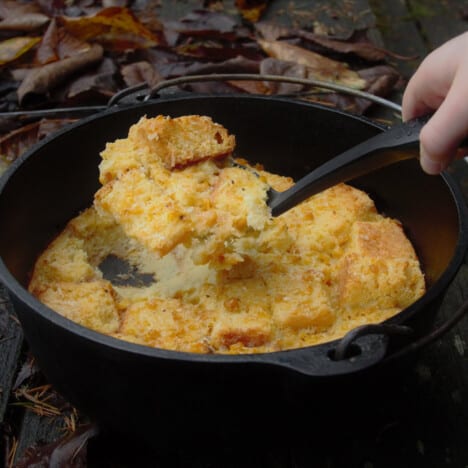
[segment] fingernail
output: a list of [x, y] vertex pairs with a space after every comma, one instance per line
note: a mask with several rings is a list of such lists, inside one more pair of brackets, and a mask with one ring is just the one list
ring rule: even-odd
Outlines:
[[438, 174], [444, 169], [444, 165], [440, 161], [436, 161], [430, 158], [424, 150], [425, 149], [421, 148], [420, 155], [420, 163], [422, 168], [427, 174], [434, 175]]

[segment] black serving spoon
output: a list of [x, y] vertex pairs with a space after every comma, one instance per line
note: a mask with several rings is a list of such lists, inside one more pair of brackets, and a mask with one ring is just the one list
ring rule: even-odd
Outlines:
[[[387, 130], [349, 149], [320, 166], [299, 180], [291, 187], [285, 191], [279, 192], [271, 188], [269, 189], [267, 202], [273, 216], [278, 216], [292, 208], [311, 196], [339, 183], [345, 182], [375, 170], [406, 159], [419, 157], [419, 136], [421, 130], [431, 115], [427, 115], [393, 126]], [[460, 147], [468, 146], [468, 140], [466, 138]]]

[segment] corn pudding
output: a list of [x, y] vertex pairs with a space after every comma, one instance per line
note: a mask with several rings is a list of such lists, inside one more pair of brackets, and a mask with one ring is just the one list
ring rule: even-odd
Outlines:
[[[425, 281], [415, 251], [398, 221], [381, 215], [367, 194], [346, 184], [339, 184], [314, 196], [277, 218], [273, 218], [266, 203], [269, 186], [281, 192], [293, 184], [292, 179], [270, 173], [243, 160], [237, 160], [249, 168], [238, 167], [234, 162], [235, 137], [208, 117], [191, 115], [175, 118], [165, 117], [143, 118], [131, 127], [127, 137], [107, 144], [101, 155], [100, 174], [101, 188], [96, 192], [93, 205], [71, 220], [37, 260], [29, 286], [30, 292], [55, 311], [82, 325], [117, 338], [153, 347], [199, 353], [248, 353], [269, 352], [313, 345], [339, 338], [356, 326], [384, 321], [416, 301], [425, 291]], [[105, 267], [111, 260], [126, 266], [111, 277]]]

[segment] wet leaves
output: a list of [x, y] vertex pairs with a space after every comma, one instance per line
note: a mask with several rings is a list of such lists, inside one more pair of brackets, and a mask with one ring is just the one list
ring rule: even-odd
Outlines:
[[[42, 120], [23, 125], [18, 128], [7, 133], [0, 137], [0, 162], [3, 162], [3, 170], [20, 155], [44, 138], [66, 125], [76, 120], [73, 119], [42, 119]], [[0, 176], [2, 171], [0, 169]]]
[[0, 31], [30, 32], [40, 29], [50, 21], [49, 17], [43, 14], [39, 13], [27, 13], [20, 16], [8, 16], [0, 21]]
[[37, 44], [42, 39], [39, 37], [14, 37], [0, 42], [0, 66], [7, 64], [14, 61], [20, 57], [27, 52]]
[[293, 30], [289, 28], [276, 24], [265, 22], [260, 22], [255, 25], [256, 30], [265, 40], [274, 41], [284, 39], [298, 38], [301, 42], [304, 48], [314, 50], [326, 56], [332, 54], [342, 54], [347, 55], [351, 54], [368, 61], [373, 62], [383, 61], [390, 57], [401, 60], [411, 60], [416, 57], [410, 56], [404, 56], [380, 47], [369, 41], [366, 35], [366, 31], [356, 30], [347, 40], [342, 40], [300, 29]]
[[122, 76], [127, 86], [131, 87], [142, 83], [148, 83], [149, 86], [153, 86], [157, 84], [162, 79], [158, 73], [149, 62], [144, 60], [142, 61], [136, 62], [123, 66], [121, 70]]
[[70, 57], [38, 67], [31, 71], [22, 82], [17, 91], [19, 103], [22, 104], [26, 97], [33, 95], [43, 95], [65, 81], [69, 77], [79, 71], [83, 70], [92, 65], [100, 61], [103, 57], [103, 49], [99, 44], [94, 44], [85, 51]]
[[0, 8], [0, 31], [23, 32], [28, 32], [35, 31], [41, 28], [50, 21], [50, 17], [42, 12], [40, 6], [33, 2], [20, 2], [12, 0], [1, 1]]
[[17, 390], [28, 380], [34, 377], [40, 372], [35, 360], [35, 359], [32, 355], [28, 355], [26, 360], [21, 367], [16, 377], [16, 379], [13, 385], [13, 390]]
[[91, 40], [102, 44], [109, 50], [124, 52], [129, 49], [133, 49], [154, 47], [163, 43], [163, 35], [155, 33], [149, 30], [135, 17], [131, 11], [126, 8], [116, 7], [105, 8], [94, 15], [75, 18], [66, 17], [62, 17], [61, 21], [66, 29], [75, 37], [85, 41]]
[[248, 35], [248, 30], [240, 26], [234, 17], [219, 12], [199, 9], [201, 10], [195, 10], [177, 21], [170, 21], [165, 23], [165, 27], [184, 36], [201, 37], [215, 39], [235, 40]]
[[358, 73], [350, 69], [347, 63], [333, 60], [314, 52], [286, 42], [276, 41], [259, 40], [260, 45], [269, 56], [282, 61], [296, 64], [305, 67], [306, 73], [306, 77], [345, 85], [357, 89], [364, 89], [366, 81], [359, 77]]
[[90, 44], [75, 37], [67, 32], [65, 28], [57, 26], [57, 22], [54, 18], [50, 23], [43, 37], [41, 42], [36, 51], [35, 62], [36, 65], [45, 65], [45, 64], [57, 61], [85, 52], [90, 49]]
[[85, 425], [68, 435], [49, 444], [41, 445], [35, 445], [27, 449], [24, 455], [15, 466], [17, 468], [24, 468], [33, 466], [40, 467], [87, 467], [87, 445], [89, 440], [98, 434], [97, 428], [93, 425]]
[[[145, 82], [151, 86], [163, 79], [192, 74], [230, 72], [240, 73], [270, 70], [270, 73], [300, 76], [338, 83], [357, 89], [368, 90], [378, 80], [368, 80], [358, 72], [372, 65], [388, 65], [386, 59], [405, 59], [396, 54], [378, 47], [366, 38], [366, 31], [358, 30], [344, 40], [311, 30], [286, 27], [276, 23], [260, 21], [271, 3], [265, 0], [237, 0], [233, 3], [237, 13], [220, 2], [206, 2], [207, 8], [194, 10], [176, 19], [167, 20], [158, 15], [163, 0], [139, 0], [132, 2], [124, 0], [55, 0], [51, 2], [32, 0], [26, 3], [10, 0], [0, 7], [0, 33], [9, 35], [0, 44], [0, 71], [6, 78], [17, 80], [16, 102], [8, 96], [8, 110], [70, 105], [88, 105], [104, 101], [128, 85]], [[286, 87], [256, 85], [238, 82], [234, 85], [238, 92], [271, 94]], [[213, 83], [202, 85], [208, 92], [214, 92], [227, 86]], [[386, 85], [381, 87], [380, 92], [391, 90], [388, 84], [394, 81], [385, 78]], [[0, 94], [0, 108], [4, 107]]]
[[244, 18], [249, 21], [256, 22], [260, 19], [268, 4], [268, 0], [236, 0], [235, 4]]

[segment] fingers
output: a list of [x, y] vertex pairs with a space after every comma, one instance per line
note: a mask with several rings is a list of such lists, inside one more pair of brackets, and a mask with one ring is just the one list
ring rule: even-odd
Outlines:
[[438, 110], [421, 131], [421, 166], [427, 173], [436, 174], [445, 168], [457, 156], [457, 149], [462, 139], [468, 135], [468, 63], [466, 59], [468, 52], [468, 34], [463, 34], [448, 42], [427, 56], [409, 82], [403, 97], [402, 109], [403, 119], [406, 120]]
[[421, 149], [420, 160], [423, 170], [430, 174], [437, 174], [446, 168], [457, 155], [457, 150], [461, 142], [468, 135], [468, 67], [459, 68], [452, 85], [445, 99], [432, 117], [422, 130], [420, 135]]
[[457, 70], [458, 64], [457, 55], [450, 43], [446, 43], [445, 45], [428, 55], [411, 78], [408, 83], [403, 96], [402, 107], [403, 120], [407, 120], [432, 112], [439, 107], [444, 100], [450, 89]]

